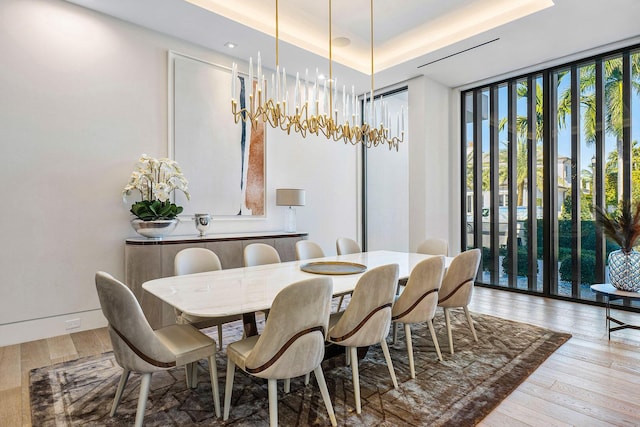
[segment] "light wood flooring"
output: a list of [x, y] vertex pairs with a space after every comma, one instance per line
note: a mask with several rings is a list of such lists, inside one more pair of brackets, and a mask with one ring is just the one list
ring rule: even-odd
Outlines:
[[[626, 330], [614, 333], [610, 342], [607, 338], [603, 308], [476, 287], [471, 307], [472, 311], [537, 325], [573, 334], [572, 338], [550, 357], [523, 383], [489, 415], [481, 422], [480, 426], [636, 426], [640, 425], [640, 331]], [[111, 349], [108, 333], [102, 328], [0, 348], [0, 426], [6, 427], [31, 425], [29, 397], [29, 373], [31, 369], [104, 352]], [[640, 324], [640, 314], [613, 311], [615, 317]]]

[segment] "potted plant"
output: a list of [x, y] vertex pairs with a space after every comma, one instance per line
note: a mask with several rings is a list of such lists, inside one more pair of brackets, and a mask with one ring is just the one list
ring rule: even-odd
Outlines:
[[146, 237], [162, 237], [174, 230], [178, 222], [177, 216], [183, 211], [182, 207], [172, 203], [170, 199], [171, 193], [177, 189], [182, 191], [189, 200], [189, 194], [187, 190], [188, 182], [182, 173], [176, 161], [166, 158], [157, 159], [143, 154], [138, 161], [128, 183], [123, 190], [123, 200], [135, 190], [139, 192], [141, 200], [132, 204], [130, 211], [135, 217], [132, 221], [133, 230]]
[[611, 252], [608, 259], [609, 269], [609, 279], [612, 285], [618, 289], [625, 291], [637, 292], [640, 288], [640, 253], [633, 249], [640, 237], [640, 203], [636, 202], [633, 206], [631, 202], [627, 200], [622, 202], [617, 212], [610, 213], [599, 207], [595, 206], [595, 215], [596, 223], [601, 229], [606, 237], [620, 246], [620, 250]]

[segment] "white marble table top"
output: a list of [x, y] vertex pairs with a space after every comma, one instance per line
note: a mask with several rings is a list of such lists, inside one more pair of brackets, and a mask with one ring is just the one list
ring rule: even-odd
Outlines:
[[606, 295], [612, 297], [621, 298], [636, 299], [640, 299], [640, 293], [620, 290], [616, 288], [610, 283], [606, 283], [602, 284], [595, 284], [591, 285], [591, 289], [595, 292]]
[[[369, 269], [386, 264], [395, 263], [399, 265], [399, 278], [406, 278], [417, 263], [432, 256], [423, 254], [386, 251], [374, 251], [361, 253], [320, 258], [311, 260], [295, 261], [251, 267], [228, 269], [188, 275], [167, 277], [144, 282], [143, 289], [183, 312], [192, 315], [206, 317], [216, 317], [255, 312], [269, 308], [278, 292], [288, 285], [298, 281], [315, 277], [320, 275], [300, 271], [300, 265], [315, 261], [345, 261], [363, 264]], [[352, 291], [363, 273], [350, 275], [338, 275], [324, 276], [333, 278], [333, 294], [337, 295]], [[446, 258], [447, 267], [453, 258]]]

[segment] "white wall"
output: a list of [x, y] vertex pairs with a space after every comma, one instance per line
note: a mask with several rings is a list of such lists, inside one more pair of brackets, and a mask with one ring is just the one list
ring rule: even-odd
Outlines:
[[409, 147], [409, 218], [410, 226], [409, 249], [414, 250], [427, 236], [448, 239], [451, 247], [455, 248], [455, 242], [450, 234], [453, 219], [450, 213], [450, 200], [459, 191], [457, 186], [452, 185], [450, 172], [457, 159], [450, 156], [450, 146], [456, 143], [451, 141], [449, 127], [450, 97], [450, 89], [423, 76], [408, 81], [409, 93], [409, 133], [411, 140]]
[[[157, 156], [167, 156], [167, 50], [174, 50], [229, 67], [232, 59], [198, 47], [58, 0], [1, 0], [0, 5], [0, 50], [3, 54], [0, 76], [0, 144], [4, 166], [0, 171], [0, 180], [3, 184], [3, 225], [0, 258], [0, 346], [65, 333], [64, 320], [81, 318], [83, 329], [104, 325], [95, 291], [94, 272], [103, 269], [122, 279], [124, 275], [124, 238], [134, 235], [129, 223], [128, 205], [122, 203], [120, 193], [141, 153]], [[357, 235], [357, 148], [316, 138], [303, 139], [271, 129], [267, 132], [267, 189], [268, 219], [215, 222], [210, 232], [274, 231], [282, 228], [285, 208], [275, 207], [275, 188], [298, 187], [307, 189], [307, 206], [298, 208], [298, 230], [309, 232], [309, 238], [320, 243], [327, 254], [335, 253], [335, 237]], [[193, 234], [192, 224], [182, 224], [174, 234]], [[199, 179], [185, 171], [189, 180]]]

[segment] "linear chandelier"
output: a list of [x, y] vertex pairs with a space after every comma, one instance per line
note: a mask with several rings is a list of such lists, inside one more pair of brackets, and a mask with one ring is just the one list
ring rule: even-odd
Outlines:
[[[270, 85], [262, 69], [260, 53], [258, 53], [255, 80], [254, 75], [253, 57], [249, 58], [248, 89], [241, 83], [239, 98], [236, 85], [237, 81], [244, 82], [244, 78], [239, 78], [237, 64], [232, 64], [232, 111], [236, 124], [240, 121], [249, 122], [254, 126], [260, 123], [267, 123], [274, 128], [279, 128], [289, 134], [293, 131], [306, 138], [307, 134], [323, 135], [330, 140], [354, 144], [362, 144], [368, 148], [384, 145], [397, 150], [404, 139], [404, 108], [398, 114], [395, 129], [391, 129], [392, 121], [388, 106], [381, 96], [376, 102], [374, 91], [373, 0], [370, 1], [371, 65], [371, 91], [368, 98], [369, 105], [364, 110], [362, 123], [360, 123], [360, 115], [354, 86], [351, 87], [351, 94], [347, 94], [347, 87], [343, 84], [341, 110], [338, 109], [338, 90], [337, 79], [333, 77], [332, 66], [332, 0], [328, 0], [329, 6], [329, 80], [325, 79], [320, 93], [319, 74], [317, 69], [313, 84], [310, 82], [308, 68], [305, 72], [304, 83], [300, 78], [299, 73], [296, 73], [293, 102], [289, 102], [289, 94], [285, 67], [280, 72], [279, 57], [279, 33], [278, 0], [276, 0], [275, 22], [276, 26], [276, 73], [272, 74]], [[367, 93], [362, 98], [367, 103]]]

